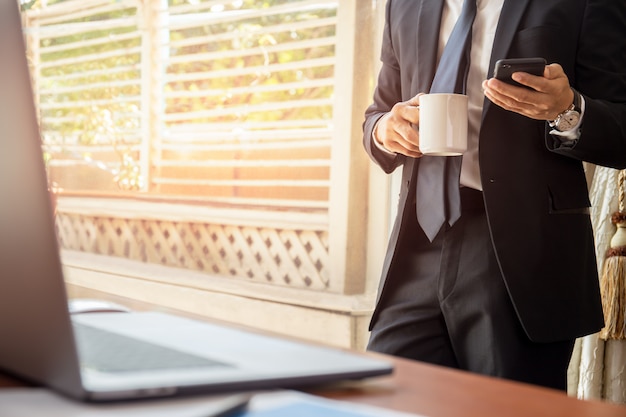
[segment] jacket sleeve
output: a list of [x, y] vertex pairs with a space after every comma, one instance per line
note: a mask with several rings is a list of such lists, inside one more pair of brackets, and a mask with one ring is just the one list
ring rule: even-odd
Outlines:
[[580, 129], [580, 137], [573, 146], [562, 146], [558, 139], [547, 134], [546, 143], [549, 149], [560, 154], [599, 165], [619, 169], [626, 169], [626, 35], [626, 6], [623, 1], [607, 0], [589, 0], [587, 5], [583, 21], [576, 60], [575, 75], [572, 84], [585, 98], [585, 112]]
[[363, 124], [363, 140], [364, 146], [371, 159], [379, 165], [386, 173], [390, 173], [403, 163], [405, 157], [402, 155], [391, 155], [378, 149], [373, 142], [373, 130], [378, 120], [385, 114], [391, 110], [394, 105], [402, 100], [400, 72], [400, 67], [394, 51], [391, 34], [390, 10], [392, 1], [387, 1], [385, 24], [383, 35], [381, 56], [382, 66], [379, 73], [377, 86], [374, 93], [373, 103], [367, 109], [365, 113], [365, 120]]

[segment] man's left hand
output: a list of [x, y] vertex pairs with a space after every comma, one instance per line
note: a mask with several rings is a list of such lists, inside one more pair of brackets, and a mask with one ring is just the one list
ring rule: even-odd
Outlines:
[[568, 78], [559, 64], [549, 64], [545, 68], [543, 77], [521, 72], [513, 73], [512, 79], [517, 82], [530, 88], [514, 86], [493, 78], [483, 81], [482, 86], [486, 97], [499, 106], [503, 108], [537, 120], [553, 120], [573, 103], [574, 94], [570, 87]]

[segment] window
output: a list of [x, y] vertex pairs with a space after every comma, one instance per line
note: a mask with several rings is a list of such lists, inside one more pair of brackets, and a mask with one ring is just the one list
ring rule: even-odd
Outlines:
[[[239, 283], [239, 289], [254, 283], [268, 286], [266, 298], [272, 298], [276, 287], [341, 295], [371, 293], [372, 285], [366, 285], [367, 161], [360, 144], [360, 117], [371, 95], [371, 47], [373, 3], [330, 0], [50, 0], [22, 1], [26, 37], [44, 143], [44, 152], [52, 187], [58, 198], [57, 220], [59, 236], [68, 264], [112, 274], [111, 260], [123, 260], [152, 268], [156, 266], [198, 272], [214, 278]], [[104, 281], [89, 284], [109, 290]]]
[[124, 2], [67, 0], [28, 10], [31, 51], [39, 94], [41, 119], [50, 174], [56, 186], [67, 191], [118, 193], [129, 191], [141, 194], [245, 204], [289, 205], [290, 201], [302, 207], [327, 208], [329, 179], [329, 159], [332, 130], [337, 1], [224, 1]]

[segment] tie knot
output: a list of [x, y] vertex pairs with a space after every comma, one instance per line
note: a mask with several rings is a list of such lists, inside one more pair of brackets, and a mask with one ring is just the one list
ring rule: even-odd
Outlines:
[[463, 6], [464, 9], [468, 9], [469, 12], [473, 12], [472, 11], [475, 13], [477, 6], [477, 0], [465, 0]]

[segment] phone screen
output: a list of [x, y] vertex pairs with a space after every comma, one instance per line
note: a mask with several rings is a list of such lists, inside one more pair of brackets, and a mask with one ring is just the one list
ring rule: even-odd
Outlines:
[[494, 70], [494, 78], [501, 80], [510, 84], [527, 88], [529, 88], [514, 81], [511, 77], [514, 72], [524, 72], [538, 76], [543, 76], [546, 63], [545, 58], [520, 58], [518, 59], [502, 59], [497, 61]]

